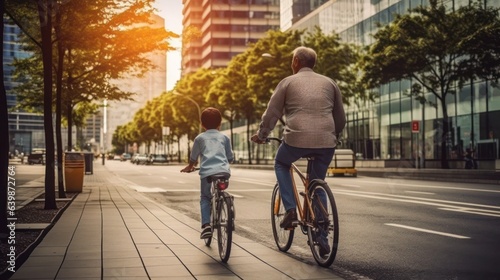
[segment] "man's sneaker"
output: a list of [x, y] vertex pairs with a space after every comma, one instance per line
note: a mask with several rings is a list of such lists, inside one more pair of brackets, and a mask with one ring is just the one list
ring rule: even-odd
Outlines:
[[330, 247], [328, 243], [328, 239], [320, 234], [317, 235], [316, 241], [318, 244], [319, 249], [319, 253], [321, 257], [324, 257], [330, 253]]
[[203, 227], [202, 230], [200, 237], [200, 239], [204, 239], [212, 237], [212, 230], [210, 225]]
[[293, 223], [297, 221], [297, 216], [296, 211], [295, 209], [291, 209], [287, 211], [283, 219], [280, 224], [280, 227], [283, 228], [287, 229], [292, 228], [296, 226], [296, 225]]

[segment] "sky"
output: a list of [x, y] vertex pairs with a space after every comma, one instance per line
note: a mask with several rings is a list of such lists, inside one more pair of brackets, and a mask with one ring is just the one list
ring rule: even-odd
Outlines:
[[[181, 36], [182, 30], [182, 0], [155, 0], [154, 8], [158, 9], [158, 14], [165, 19], [165, 27], [166, 29], [175, 33]], [[180, 78], [181, 70], [181, 42], [180, 38], [176, 39], [173, 39], [170, 41], [171, 45], [179, 50], [167, 52], [167, 91], [172, 90], [176, 83]]]

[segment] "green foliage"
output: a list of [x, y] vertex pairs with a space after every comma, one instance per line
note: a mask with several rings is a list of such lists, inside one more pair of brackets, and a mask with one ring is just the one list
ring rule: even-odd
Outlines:
[[[500, 54], [500, 24], [499, 9], [483, 8], [480, 2], [464, 6], [453, 12], [447, 12], [445, 7], [432, 0], [430, 7], [419, 7], [413, 10], [411, 14], [400, 15], [390, 24], [381, 28], [374, 36], [376, 42], [369, 47], [367, 55], [363, 58], [362, 65], [364, 72], [363, 81], [368, 89], [374, 88], [392, 81], [407, 79], [413, 83], [409, 94], [423, 104], [427, 103], [441, 108], [443, 120], [441, 143], [441, 160], [443, 168], [448, 168], [446, 157], [446, 141], [449, 132], [446, 99], [447, 94], [455, 94], [455, 86], [461, 88], [466, 83], [476, 78], [489, 79], [496, 81], [500, 78], [499, 66]], [[437, 101], [437, 105], [426, 100], [426, 92], [432, 93]]]
[[[151, 17], [153, 10], [151, 6], [152, 0], [132, 1], [115, 1], [100, 0], [96, 1], [64, 1], [58, 6], [54, 13], [61, 15], [60, 35], [53, 40], [62, 44], [64, 52], [63, 95], [63, 114], [69, 114], [78, 103], [88, 103], [101, 99], [115, 100], [130, 99], [134, 93], [123, 91], [112, 80], [132, 75], [139, 76], [154, 66], [145, 54], [174, 49], [169, 45], [168, 40], [178, 36], [173, 33], [152, 25]], [[36, 28], [36, 5], [31, 5], [25, 1], [9, 0], [11, 13], [26, 32], [28, 39], [24, 41], [26, 49], [33, 52], [33, 56], [16, 62], [16, 76], [21, 85], [16, 89], [20, 101], [20, 106], [31, 111], [36, 110], [42, 103], [40, 50], [38, 43], [40, 37], [39, 32]]]

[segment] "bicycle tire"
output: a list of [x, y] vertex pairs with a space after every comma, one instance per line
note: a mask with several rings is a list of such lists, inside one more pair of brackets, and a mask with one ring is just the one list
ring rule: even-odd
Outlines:
[[281, 200], [278, 183], [276, 184], [273, 190], [271, 201], [271, 221], [273, 234], [275, 242], [277, 246], [280, 251], [285, 252], [289, 250], [293, 241], [294, 234], [294, 230], [286, 230], [280, 227], [280, 224], [283, 219], [285, 215], [286, 211]]
[[222, 262], [226, 263], [230, 256], [232, 242], [233, 220], [233, 210], [232, 200], [229, 194], [224, 192], [218, 204], [218, 212], [217, 219], [218, 217], [217, 225], [218, 223], [217, 232], [217, 238], [219, 251], [219, 255]]
[[[312, 222], [315, 228], [309, 228], [308, 233], [308, 242], [314, 258], [319, 265], [323, 267], [329, 267], [335, 259], [338, 247], [339, 237], [339, 227], [338, 214], [333, 194], [327, 183], [322, 180], [314, 180], [310, 182], [309, 192], [309, 196], [312, 202], [313, 210], [316, 216], [316, 220]], [[324, 211], [328, 211], [327, 215], [328, 219], [325, 219]], [[307, 221], [311, 221], [310, 213], [308, 213]], [[326, 194], [323, 199], [319, 198], [322, 193]]]

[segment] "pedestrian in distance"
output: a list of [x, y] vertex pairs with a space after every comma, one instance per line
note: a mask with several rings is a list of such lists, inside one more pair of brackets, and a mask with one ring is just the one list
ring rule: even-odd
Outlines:
[[210, 107], [203, 110], [201, 114], [201, 124], [205, 131], [197, 136], [194, 141], [188, 165], [181, 170], [181, 172], [193, 172], [200, 158], [200, 168], [199, 172], [200, 178], [200, 204], [202, 231], [200, 237], [202, 239], [211, 237], [212, 232], [210, 222], [211, 196], [211, 184], [206, 180], [209, 176], [222, 173], [230, 174], [230, 163], [233, 163], [234, 158], [229, 137], [223, 134], [219, 131], [221, 123], [222, 117], [220, 110]]
[[283, 143], [278, 147], [274, 166], [283, 204], [287, 212], [279, 227], [287, 229], [294, 227], [297, 220], [296, 203], [294, 196], [290, 171], [292, 163], [303, 157], [314, 157], [310, 180], [317, 179], [325, 179], [327, 170], [333, 158], [339, 135], [345, 127], [346, 119], [340, 90], [337, 84], [330, 78], [312, 71], [317, 59], [317, 53], [312, 49], [304, 46], [294, 49], [291, 65], [293, 74], [280, 81], [270, 99], [263, 115], [257, 133], [251, 137], [251, 141], [262, 144], [274, 128], [278, 120], [285, 116], [283, 136]]

